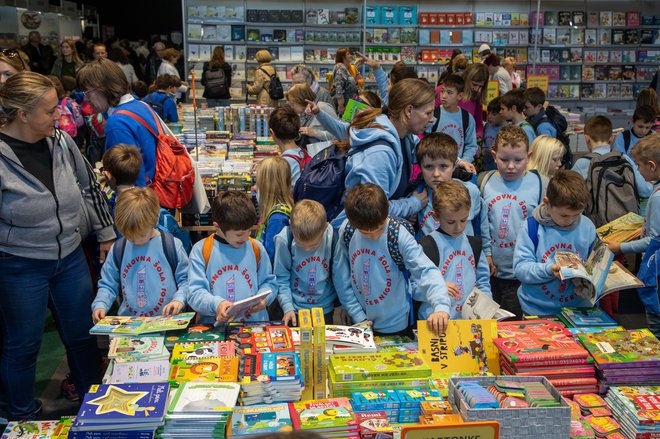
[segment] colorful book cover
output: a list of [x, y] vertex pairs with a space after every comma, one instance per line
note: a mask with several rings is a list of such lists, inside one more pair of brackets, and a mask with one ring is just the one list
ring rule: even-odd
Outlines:
[[593, 307], [589, 308], [562, 308], [561, 315], [567, 319], [572, 325], [577, 327], [592, 326], [598, 326], [602, 327], [609, 326], [618, 326], [617, 322], [600, 308], [598, 307]]
[[160, 356], [169, 355], [164, 346], [164, 341], [162, 336], [154, 337], [148, 337], [147, 336], [138, 338], [132, 337], [115, 337], [111, 339], [108, 354], [108, 358], [134, 358]]
[[342, 119], [349, 122], [352, 121], [357, 112], [369, 108], [367, 104], [357, 101], [353, 99], [349, 99], [349, 100], [346, 106], [344, 114], [342, 115]]
[[181, 329], [187, 327], [191, 320], [195, 315], [194, 311], [171, 316], [143, 317], [117, 316], [108, 316], [98, 322], [94, 327], [90, 329], [90, 334], [98, 335], [111, 334], [122, 334], [139, 335], [149, 333]]
[[219, 342], [192, 342], [190, 343], [178, 343], [174, 345], [172, 356], [172, 363], [179, 361], [195, 360], [208, 357], [219, 357]]
[[259, 405], [235, 407], [233, 412], [229, 429], [228, 436], [254, 435], [256, 434], [274, 432], [288, 432], [293, 430], [291, 417], [287, 403], [279, 403], [277, 404]]
[[522, 325], [517, 325], [515, 330], [505, 329], [508, 333], [507, 337], [493, 339], [493, 342], [501, 352], [511, 363], [538, 362], [547, 361], [551, 363], [555, 360], [573, 358], [587, 358], [588, 352], [576, 342], [565, 328], [558, 324], [538, 320], [527, 322]]
[[367, 411], [387, 409], [398, 409], [400, 405], [399, 398], [394, 390], [372, 390], [368, 391], [356, 391], [351, 393], [351, 398], [353, 406], [356, 411]]
[[637, 239], [640, 237], [644, 220], [644, 217], [634, 212], [630, 212], [617, 219], [598, 228], [597, 233], [602, 241], [609, 241], [621, 243]]
[[47, 439], [53, 436], [58, 425], [58, 421], [49, 420], [47, 421], [22, 421], [24, 422], [13, 421], [8, 423], [0, 439]]
[[170, 364], [168, 359], [162, 360], [138, 361], [124, 362], [113, 362], [109, 384], [149, 382], [163, 382], [168, 380], [170, 369]]
[[378, 380], [388, 378], [423, 378], [431, 376], [431, 369], [426, 363], [422, 355], [400, 352], [387, 352], [383, 353], [357, 354], [347, 354], [331, 355], [329, 363], [337, 381]]
[[394, 437], [393, 429], [389, 421], [386, 413], [382, 411], [372, 411], [368, 412], [356, 413], [356, 420], [359, 426], [360, 439], [386, 439]]
[[80, 409], [75, 420], [90, 423], [115, 423], [119, 424], [126, 423], [158, 423], [164, 416], [169, 388], [168, 383], [155, 383], [151, 384], [137, 383], [130, 384], [92, 385], [85, 395]]
[[640, 425], [655, 425], [660, 424], [660, 386], [622, 386], [620, 387], [614, 386], [609, 388], [608, 394], [606, 398], [608, 405], [613, 406], [626, 413], [626, 419]]
[[213, 382], [236, 382], [238, 379], [238, 371], [239, 361], [237, 357], [221, 357], [217, 358], [201, 358], [194, 360], [182, 361], [172, 364], [169, 380], [171, 384], [176, 385], [176, 384], [190, 381]]
[[290, 329], [285, 326], [267, 326], [265, 327], [242, 327], [236, 337], [237, 348], [242, 354], [253, 353], [280, 352], [294, 351], [294, 346]]
[[288, 352], [282, 353], [266, 353], [260, 354], [261, 368], [261, 377], [258, 379], [262, 382], [293, 382], [303, 384], [300, 362], [300, 358], [298, 353]]
[[647, 329], [639, 329], [624, 331], [614, 331], [590, 334], [582, 334], [578, 336], [580, 341], [590, 353], [601, 368], [642, 367], [648, 367], [654, 365], [660, 365], [660, 341]]
[[225, 413], [230, 414], [235, 405], [240, 391], [240, 385], [236, 383], [208, 383], [186, 382], [174, 391], [167, 409], [168, 414], [184, 414], [191, 415], [199, 413], [210, 413], [214, 414]]
[[499, 370], [497, 349], [492, 345], [493, 338], [497, 336], [497, 322], [493, 320], [451, 320], [448, 324], [446, 333], [439, 336], [430, 331], [426, 321], [418, 321], [418, 341], [419, 351], [434, 373], [470, 372], [481, 374], [488, 372], [497, 374]]
[[289, 403], [289, 407], [292, 418], [294, 429], [299, 430], [331, 431], [344, 430], [353, 430], [357, 424], [353, 410], [348, 398], [331, 398], [315, 400]]

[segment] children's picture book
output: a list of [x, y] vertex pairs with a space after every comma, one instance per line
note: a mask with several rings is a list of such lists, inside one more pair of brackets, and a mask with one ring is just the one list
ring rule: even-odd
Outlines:
[[117, 334], [139, 335], [156, 332], [181, 329], [186, 328], [194, 316], [195, 312], [188, 312], [176, 315], [151, 317], [107, 316], [90, 329], [90, 334], [94, 335]]
[[587, 351], [575, 341], [570, 333], [558, 323], [553, 323], [543, 320], [523, 322], [505, 322], [504, 326], [508, 336], [494, 339], [493, 342], [510, 363], [542, 362], [546, 361], [551, 362], [558, 359], [584, 359], [588, 357]]
[[572, 326], [581, 327], [595, 327], [617, 326], [617, 322], [600, 308], [596, 306], [597, 307], [585, 308], [562, 308], [561, 312], [561, 316], [567, 320]]
[[289, 403], [289, 407], [292, 418], [294, 429], [299, 430], [313, 430], [319, 432], [327, 432], [351, 430], [356, 430], [357, 423], [353, 409], [348, 398], [343, 397], [341, 398], [334, 398], [304, 401]]
[[170, 369], [170, 364], [167, 359], [161, 360], [138, 361], [124, 362], [119, 362], [113, 361], [110, 366], [112, 369], [109, 380], [107, 384], [154, 382], [164, 382], [168, 380]]
[[238, 351], [243, 354], [249, 353], [282, 352], [293, 352], [294, 346], [291, 331], [287, 326], [267, 326], [253, 327], [241, 327], [235, 337]]
[[81, 421], [91, 424], [101, 423], [105, 424], [112, 423], [116, 425], [125, 424], [160, 424], [165, 412], [169, 387], [168, 383], [155, 383], [151, 384], [141, 383], [131, 383], [129, 384], [110, 384], [92, 385], [85, 395], [80, 409], [76, 417], [76, 421]]
[[168, 415], [214, 414], [225, 412], [229, 414], [235, 406], [241, 386], [237, 383], [209, 383], [185, 382], [173, 392], [167, 409]]
[[386, 439], [394, 437], [394, 433], [387, 416], [387, 413], [383, 411], [370, 411], [368, 412], [360, 412], [356, 413], [356, 419], [359, 426], [360, 438], [363, 439]]
[[268, 290], [245, 299], [234, 302], [226, 311], [228, 318], [230, 322], [242, 317], [249, 311], [249, 309], [257, 305], [268, 297], [273, 291]]
[[357, 391], [351, 392], [351, 398], [354, 409], [358, 411], [368, 411], [386, 409], [390, 410], [391, 409], [398, 410], [400, 403], [399, 398], [394, 390], [371, 390], [367, 391]]
[[371, 329], [367, 327], [332, 325], [326, 325], [325, 328], [326, 345], [341, 346], [342, 353], [350, 353], [345, 349], [354, 348], [361, 352], [376, 352], [376, 347]]
[[513, 317], [516, 315], [501, 308], [497, 302], [477, 288], [475, 287], [467, 297], [463, 305], [461, 312], [462, 319], [467, 320], [473, 319], [476, 320], [482, 319], [486, 320], [493, 319], [498, 321]]
[[160, 358], [169, 359], [169, 353], [164, 345], [164, 340], [162, 336], [145, 336], [140, 338], [119, 336], [111, 339], [109, 348], [108, 357], [112, 359], [117, 358], [123, 358], [127, 359], [132, 358], [142, 359], [147, 358]]
[[627, 419], [631, 422], [637, 425], [655, 425], [660, 424], [660, 386], [615, 386], [610, 388], [605, 399], [609, 404], [626, 413]]
[[277, 404], [243, 406], [239, 406], [234, 408], [227, 436], [232, 436], [253, 435], [274, 432], [288, 432], [293, 430], [291, 417], [287, 403], [279, 403]]
[[211, 382], [236, 382], [238, 379], [238, 371], [239, 361], [237, 357], [210, 357], [193, 360], [181, 361], [172, 364], [169, 377], [169, 381], [173, 385], [180, 383], [192, 381]]
[[165, 346], [168, 348], [172, 348], [176, 343], [199, 342], [206, 342], [223, 341], [225, 338], [225, 333], [224, 328], [219, 328], [212, 324], [204, 325], [190, 325], [186, 330], [171, 332], [166, 335], [164, 339]]
[[601, 369], [622, 367], [626, 368], [643, 367], [654, 367], [660, 365], [660, 341], [647, 329], [636, 329], [638, 330], [616, 331], [578, 335], [579, 339], [595, 360]]
[[335, 375], [336, 381], [341, 382], [345, 381], [378, 380], [390, 378], [423, 378], [431, 376], [431, 369], [420, 354], [415, 354], [400, 352], [385, 352], [383, 353], [355, 354], [337, 354], [329, 356], [329, 367]]
[[644, 217], [634, 212], [630, 212], [598, 228], [596, 231], [601, 240], [620, 243], [631, 241], [639, 238], [641, 234], [644, 220]]
[[38, 421], [13, 421], [8, 423], [0, 439], [44, 439], [54, 437], [59, 422], [54, 420]]
[[[219, 342], [190, 342], [188, 343], [179, 343], [175, 344], [172, 353], [172, 363], [180, 361], [196, 361], [197, 359], [209, 357], [216, 357], [220, 355], [219, 348]], [[228, 355], [233, 356], [235, 352], [223, 355]]]
[[493, 320], [450, 320], [445, 334], [437, 335], [428, 329], [427, 321], [419, 321], [417, 326], [418, 332], [418, 344], [420, 353], [434, 373], [471, 372], [478, 374], [489, 372], [497, 375], [499, 371], [498, 356], [497, 351], [492, 342], [493, 338], [497, 337], [497, 322]]

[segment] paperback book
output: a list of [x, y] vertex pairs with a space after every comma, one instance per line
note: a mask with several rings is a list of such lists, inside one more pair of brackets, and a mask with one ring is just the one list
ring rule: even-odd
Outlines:
[[630, 212], [611, 222], [600, 227], [596, 230], [601, 240], [620, 243], [634, 240], [639, 238], [641, 234], [644, 220], [643, 216], [633, 212]]
[[485, 294], [477, 288], [474, 288], [464, 302], [461, 312], [462, 319], [467, 320], [480, 320], [478, 319], [488, 320], [493, 319], [498, 321], [513, 317], [515, 317], [515, 314], [501, 308], [498, 303], [494, 301], [491, 297]]
[[162, 336], [147, 336], [138, 338], [121, 336], [119, 337], [113, 337], [110, 342], [108, 358], [115, 359], [121, 358], [126, 359], [169, 359], [169, 353], [164, 345], [164, 341]]
[[347, 398], [331, 398], [327, 399], [295, 402], [289, 404], [294, 429], [320, 432], [349, 431], [353, 431], [357, 430], [357, 422], [351, 404]]

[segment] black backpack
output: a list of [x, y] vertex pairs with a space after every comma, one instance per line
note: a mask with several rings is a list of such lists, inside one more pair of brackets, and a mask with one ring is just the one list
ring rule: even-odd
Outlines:
[[220, 99], [225, 98], [228, 94], [228, 90], [226, 76], [223, 68], [221, 67], [210, 68], [206, 73], [206, 83], [204, 91], [204, 97], [211, 99]]
[[276, 70], [271, 76], [264, 68], [260, 67], [259, 70], [263, 71], [267, 75], [269, 76], [269, 86], [267, 91], [271, 99], [277, 101], [284, 98], [284, 93], [282, 83], [277, 75]]
[[566, 118], [559, 112], [556, 107], [549, 105], [545, 111], [545, 115], [537, 120], [532, 126], [537, 133], [538, 126], [542, 123], [549, 123], [557, 130], [556, 138], [564, 144], [566, 151], [562, 159], [562, 165], [569, 169], [572, 162], [572, 152], [570, 148], [570, 139], [566, 132], [568, 125]]
[[160, 101], [154, 100], [154, 96], [156, 92], [150, 94], [144, 98], [144, 102], [148, 104], [158, 115], [161, 119], [165, 120], [164, 113], [164, 102], [166, 98], [167, 100], [167, 95], [165, 95], [164, 99]]
[[[419, 242], [425, 254], [435, 266], [439, 267], [440, 257], [439, 249], [435, 240], [429, 235], [428, 235], [421, 238]], [[472, 236], [467, 236], [471, 248], [475, 259], [475, 266], [478, 266], [483, 248], [483, 243], [481, 238]]]

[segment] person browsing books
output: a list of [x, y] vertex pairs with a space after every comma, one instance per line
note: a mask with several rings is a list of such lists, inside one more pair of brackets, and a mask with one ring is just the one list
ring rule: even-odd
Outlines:
[[501, 106], [500, 111], [504, 119], [511, 122], [514, 126], [520, 126], [525, 132], [528, 138], [528, 144], [531, 145], [536, 136], [533, 126], [525, 119], [523, 112], [525, 104], [525, 100], [523, 96], [523, 91], [519, 89], [514, 89], [501, 96], [500, 102]]

